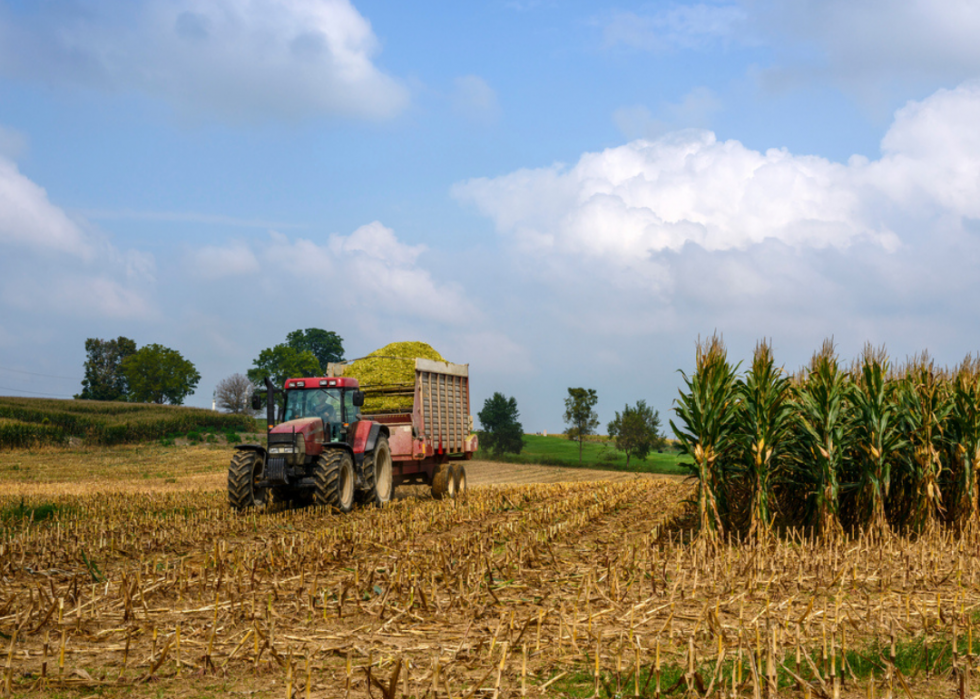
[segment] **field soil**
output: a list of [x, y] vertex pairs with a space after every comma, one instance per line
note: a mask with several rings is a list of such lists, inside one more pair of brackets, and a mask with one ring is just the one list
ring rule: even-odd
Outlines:
[[[470, 490], [463, 499], [435, 501], [418, 487], [384, 508], [359, 508], [347, 516], [313, 508], [235, 513], [227, 507], [224, 480], [229, 451], [217, 448], [144, 446], [101, 450], [8, 452], [0, 456], [0, 695], [60, 697], [272, 697], [477, 699], [533, 696], [602, 697], [659, 696], [820, 696], [865, 697], [872, 691], [863, 658], [873, 667], [875, 696], [972, 697], [978, 689], [972, 620], [980, 605], [978, 535], [821, 541], [795, 535], [748, 544], [733, 540], [712, 547], [693, 537], [689, 504], [693, 486], [677, 478], [469, 461]], [[919, 669], [891, 659], [889, 644], [895, 638], [900, 655], [924, 642], [929, 662]]]

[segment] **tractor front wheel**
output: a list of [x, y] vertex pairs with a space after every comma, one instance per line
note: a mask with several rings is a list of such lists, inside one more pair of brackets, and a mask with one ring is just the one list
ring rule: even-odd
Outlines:
[[345, 450], [337, 449], [331, 449], [320, 455], [317, 459], [313, 475], [315, 483], [314, 490], [314, 504], [320, 506], [328, 506], [336, 509], [343, 513], [349, 513], [354, 505], [355, 477], [352, 457]]
[[264, 470], [264, 460], [262, 454], [258, 452], [241, 450], [236, 452], [229, 467], [228, 478], [228, 496], [231, 507], [237, 510], [242, 510], [264, 505], [268, 502], [268, 489], [259, 487], [257, 483], [261, 480]]

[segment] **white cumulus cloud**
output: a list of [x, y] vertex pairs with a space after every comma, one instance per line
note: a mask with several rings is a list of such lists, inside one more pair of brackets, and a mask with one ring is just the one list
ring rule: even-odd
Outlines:
[[348, 0], [143, 0], [123, 5], [107, 0], [94, 0], [81, 11], [70, 3], [55, 4], [30, 13], [0, 13], [0, 73], [44, 82], [92, 86], [112, 90], [136, 90], [167, 99], [184, 112], [213, 114], [237, 120], [335, 115], [381, 119], [397, 114], [408, 102], [407, 89], [373, 64], [380, 45], [368, 22]]
[[[189, 267], [195, 274], [212, 279], [245, 275], [259, 270], [255, 281], [266, 284], [265, 294], [284, 294], [295, 297], [298, 292], [307, 302], [328, 306], [337, 304], [370, 312], [362, 317], [374, 319], [389, 314], [407, 319], [422, 319], [450, 325], [458, 324], [476, 316], [476, 309], [458, 285], [439, 281], [418, 262], [425, 247], [408, 245], [399, 241], [393, 230], [376, 221], [359, 228], [349, 235], [332, 235], [320, 242], [307, 238], [293, 238], [273, 230], [267, 242], [235, 243], [224, 246], [211, 246], [189, 253]], [[211, 275], [200, 275], [200, 270], [210, 268], [215, 271]]]
[[93, 253], [93, 247], [77, 224], [68, 217], [64, 211], [50, 202], [45, 190], [23, 175], [12, 161], [0, 156], [0, 245], [63, 253], [89, 259]]
[[899, 112], [882, 142], [883, 157], [873, 162], [857, 156], [845, 164], [810, 155], [795, 155], [781, 148], [758, 152], [735, 141], [718, 141], [712, 132], [691, 130], [672, 133], [655, 140], [639, 140], [600, 152], [584, 154], [575, 165], [522, 170], [496, 178], [478, 178], [456, 185], [454, 192], [459, 199], [472, 204], [495, 221], [499, 230], [522, 249], [552, 260], [584, 256], [632, 269], [649, 265], [648, 276], [658, 276], [665, 261], [661, 253], [682, 251], [690, 243], [709, 251], [743, 250], [771, 239], [796, 249], [845, 248], [864, 241], [889, 251], [900, 245], [897, 231], [911, 219], [980, 217], [980, 135], [974, 125], [980, 122], [980, 82], [970, 82], [952, 90], [941, 90], [922, 102], [911, 102]]
[[119, 318], [145, 317], [152, 311], [142, 291], [146, 284], [154, 282], [155, 260], [151, 254], [135, 250], [121, 251], [112, 245], [86, 222], [69, 217], [63, 209], [51, 202], [45, 190], [22, 173], [14, 162], [0, 156], [0, 309], [18, 309], [26, 312], [45, 311], [60, 316]]

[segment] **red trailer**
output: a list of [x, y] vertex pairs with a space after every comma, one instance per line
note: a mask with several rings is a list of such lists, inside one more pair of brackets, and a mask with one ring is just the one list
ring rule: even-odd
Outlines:
[[[360, 386], [369, 398], [373, 392], [388, 396], [412, 396], [411, 408], [403, 411], [369, 412], [362, 408], [363, 418], [378, 423], [386, 429], [392, 458], [392, 484], [426, 484], [431, 486], [434, 498], [453, 497], [466, 489], [466, 473], [463, 461], [471, 459], [478, 446], [477, 436], [473, 433], [467, 365], [416, 358], [414, 383], [412, 387]], [[342, 377], [347, 364], [329, 364], [328, 376]]]

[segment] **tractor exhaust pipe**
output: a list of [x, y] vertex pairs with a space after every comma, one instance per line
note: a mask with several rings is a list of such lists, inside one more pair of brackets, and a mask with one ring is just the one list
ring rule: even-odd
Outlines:
[[271, 430], [275, 424], [275, 394], [277, 389], [275, 387], [268, 376], [263, 379], [267, 389], [267, 421], [268, 429]]

